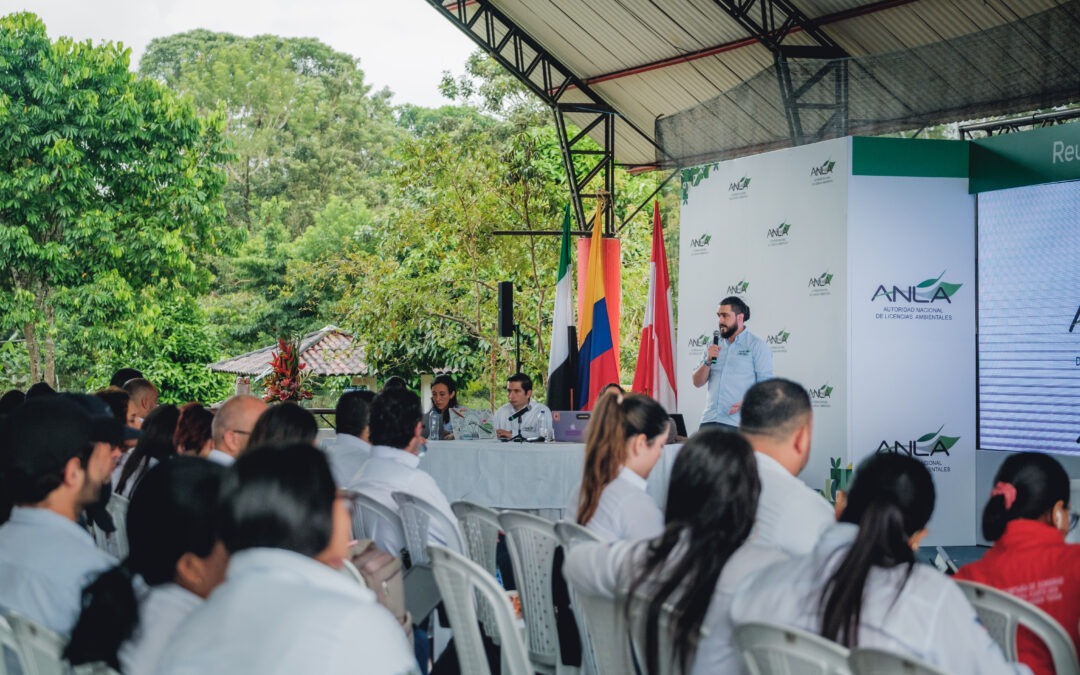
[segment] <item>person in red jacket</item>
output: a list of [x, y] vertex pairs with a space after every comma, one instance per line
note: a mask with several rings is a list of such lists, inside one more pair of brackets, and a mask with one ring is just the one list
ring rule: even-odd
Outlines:
[[[1080, 649], [1080, 545], [1065, 544], [1065, 536], [1076, 523], [1076, 517], [1069, 512], [1070, 480], [1063, 467], [1048, 454], [1029, 452], [1011, 455], [998, 470], [990, 498], [983, 511], [982, 529], [984, 538], [996, 542], [981, 560], [962, 567], [953, 578], [973, 581], [997, 588], [1039, 607], [1059, 622], [1072, 639], [1075, 649]], [[1033, 633], [1020, 626], [1017, 637], [1018, 660], [1032, 668], [1035, 675], [1054, 675], [1054, 669], [1049, 651]]]

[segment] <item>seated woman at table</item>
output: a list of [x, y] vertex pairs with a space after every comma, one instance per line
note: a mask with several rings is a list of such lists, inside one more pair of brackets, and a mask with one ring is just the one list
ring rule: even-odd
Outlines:
[[918, 658], [952, 675], [1028, 672], [1026, 668], [1007, 662], [957, 585], [931, 566], [916, 563], [915, 552], [923, 538], [936, 500], [931, 474], [921, 461], [901, 454], [873, 454], [858, 467], [838, 522], [826, 529], [811, 553], [775, 564], [748, 579], [737, 592], [731, 606], [732, 623], [767, 622], [809, 630], [846, 647], [872, 647]]
[[[1075, 517], [1070, 514], [1070, 480], [1063, 467], [1049, 455], [1033, 452], [1010, 455], [1000, 467], [982, 517], [983, 536], [995, 544], [980, 560], [962, 567], [954, 578], [977, 582], [1001, 589], [1037, 606], [1058, 621], [1072, 639], [1075, 649], [1080, 650], [1078, 627], [1080, 620], [1080, 545], [1065, 543], [1065, 536], [1075, 524]], [[1017, 635], [1017, 659], [1031, 668], [1036, 675], [1055, 673], [1050, 652], [1037, 637], [1021, 626]]]
[[[435, 377], [431, 386], [431, 411], [437, 411], [441, 419], [441, 427], [438, 440], [453, 440], [452, 415], [449, 409], [459, 407], [456, 395], [456, 387], [452, 378], [446, 374]], [[424, 416], [422, 433], [425, 438], [429, 438], [428, 431], [430, 412]]]
[[[674, 653], [682, 671], [696, 675], [744, 672], [732, 643], [729, 610], [732, 597], [746, 575], [788, 557], [779, 549], [749, 540], [760, 489], [753, 450], [742, 436], [710, 428], [693, 435], [681, 449], [673, 466], [665, 514], [666, 526], [660, 537], [649, 541], [579, 544], [570, 551], [563, 573], [577, 589], [604, 596], [648, 594], [649, 606], [645, 659], [646, 673], [658, 672], [658, 610], [668, 603], [676, 607]], [[699, 641], [696, 637], [703, 627], [708, 633]]]
[[571, 493], [568, 511], [576, 514], [575, 520], [607, 541], [657, 537], [664, 529], [663, 514], [653, 499], [646, 491], [646, 479], [660, 457], [668, 433], [668, 415], [656, 401], [646, 396], [632, 394], [624, 396], [609, 392], [599, 398], [586, 431], [585, 458], [582, 484]]

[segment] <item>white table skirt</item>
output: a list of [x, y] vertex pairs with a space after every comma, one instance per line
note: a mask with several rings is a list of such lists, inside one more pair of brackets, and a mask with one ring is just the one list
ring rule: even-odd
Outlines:
[[[504, 443], [492, 440], [466, 441], [429, 441], [427, 453], [421, 460], [420, 467], [431, 475], [450, 501], [464, 500], [495, 508], [536, 511], [549, 518], [556, 519], [561, 516], [568, 503], [571, 492], [580, 484], [583, 466], [584, 445], [572, 443]], [[671, 469], [681, 444], [664, 447], [661, 458], [648, 479], [648, 491], [662, 509], [665, 505]]]

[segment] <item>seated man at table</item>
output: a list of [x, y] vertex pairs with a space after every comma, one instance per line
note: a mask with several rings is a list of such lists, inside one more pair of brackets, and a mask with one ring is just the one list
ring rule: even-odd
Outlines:
[[[424, 441], [421, 432], [422, 409], [419, 397], [410, 391], [402, 389], [388, 389], [376, 396], [371, 405], [369, 425], [372, 446], [370, 458], [353, 478], [349, 487], [376, 500], [388, 508], [398, 512], [397, 504], [391, 497], [392, 492], [402, 492], [424, 499], [446, 516], [450, 523], [457, 523], [448, 500], [431, 476], [419, 468], [419, 453]], [[398, 555], [405, 544], [396, 531], [376, 525], [372, 534], [376, 545], [388, 552]], [[429, 534], [429, 543], [446, 545], [448, 539], [433, 522]]]
[[509, 439], [519, 436], [526, 438], [538, 436], [538, 424], [541, 414], [545, 414], [551, 424], [551, 411], [543, 404], [532, 401], [533, 384], [530, 377], [522, 373], [517, 373], [508, 377], [507, 390], [509, 402], [496, 410], [494, 416], [494, 425], [497, 437], [501, 439]]

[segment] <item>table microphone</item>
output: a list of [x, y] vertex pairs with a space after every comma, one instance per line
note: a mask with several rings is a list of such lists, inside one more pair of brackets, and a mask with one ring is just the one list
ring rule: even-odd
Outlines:
[[531, 406], [528, 405], [516, 412], [509, 417], [509, 421], [514, 421], [522, 417], [531, 410]]

